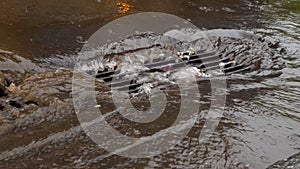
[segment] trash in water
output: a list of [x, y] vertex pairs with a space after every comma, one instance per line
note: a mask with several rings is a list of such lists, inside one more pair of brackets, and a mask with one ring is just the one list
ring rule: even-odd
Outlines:
[[119, 14], [126, 14], [132, 7], [133, 9], [133, 6], [128, 4], [128, 3], [125, 2], [127, 1], [118, 1], [117, 0], [116, 5], [118, 9]]
[[195, 76], [196, 75], [198, 77], [205, 77], [206, 78], [211, 77], [211, 75], [207, 73], [206, 73], [204, 69], [195, 67], [191, 67], [191, 69]]
[[191, 55], [195, 55], [195, 53], [196, 53], [194, 49], [190, 48], [184, 52], [177, 52], [178, 57], [182, 59], [186, 59], [189, 60]]

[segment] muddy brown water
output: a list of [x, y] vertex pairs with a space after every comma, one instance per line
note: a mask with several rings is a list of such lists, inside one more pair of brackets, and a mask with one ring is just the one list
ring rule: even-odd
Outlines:
[[[106, 0], [99, 2], [96, 0], [90, 0], [86, 1], [80, 0], [70, 1], [66, 0], [60, 1], [50, 1], [52, 2], [30, 0], [25, 2], [21, 2], [16, 0], [5, 0], [1, 2], [0, 20], [1, 28], [0, 36], [2, 40], [0, 45], [1, 49], [5, 49], [16, 52], [28, 58], [47, 56], [52, 54], [67, 53], [73, 53], [77, 47], [81, 48], [81, 45], [76, 43], [77, 37], [80, 36], [86, 39], [92, 35], [97, 30], [106, 23], [122, 16], [118, 14], [115, 4], [116, 1]], [[239, 28], [257, 25], [257, 21], [261, 15], [259, 8], [250, 6], [245, 2], [236, 0], [224, 1], [201, 1], [201, 3], [196, 1], [187, 2], [183, 0], [169, 1], [162, 1], [157, 0], [153, 1], [128, 1], [135, 7], [127, 13], [148, 12], [162, 12], [174, 14], [185, 19], [191, 19], [196, 26], [208, 28]], [[239, 15], [232, 15], [233, 11], [239, 13]], [[247, 21], [242, 19], [247, 17]]]
[[[29, 72], [27, 80], [15, 82], [23, 89], [12, 96], [24, 98], [28, 101], [22, 109], [11, 107], [0, 111], [1, 115], [1, 127], [0, 148], [0, 168], [7, 168], [259, 168], [266, 168], [279, 160], [289, 158], [296, 158], [300, 156], [291, 156], [300, 152], [300, 87], [300, 3], [296, 0], [271, 0], [263, 1], [239, 0], [221, 0], [199, 1], [169, 0], [161, 1], [157, 0], [129, 1], [126, 2], [134, 6], [127, 14], [148, 11], [166, 12], [187, 19], [199, 27], [209, 29], [217, 28], [251, 30], [261, 35], [265, 35], [281, 42], [281, 46], [287, 48], [282, 57], [287, 64], [279, 77], [257, 78], [241, 77], [228, 79], [228, 95], [224, 115], [218, 127], [211, 137], [202, 144], [198, 142], [199, 132], [202, 128], [204, 120], [200, 118], [186, 137], [176, 146], [170, 150], [152, 158], [132, 159], [111, 154], [98, 146], [86, 136], [79, 124], [73, 108], [71, 94], [71, 76], [68, 71], [56, 74], [52, 72], [40, 74], [32, 74], [32, 72], [45, 72], [50, 68], [69, 67], [67, 58], [81, 49], [82, 43], [77, 42], [80, 36], [84, 41], [103, 25], [121, 16], [118, 12], [114, 1], [104, 0], [99, 1], [93, 0], [29, 1], [5, 0], [1, 2], [0, 19], [0, 41], [1, 56], [0, 60], [1, 70], [11, 70], [7, 74], [11, 82]], [[119, 116], [114, 114], [108, 114], [115, 108], [110, 98], [103, 97], [98, 98], [98, 103], [102, 105], [102, 111], [108, 112], [107, 119], [116, 129], [133, 136], [140, 135], [135, 132], [133, 125], [127, 121], [120, 121]], [[148, 130], [141, 130], [143, 135], [150, 135], [159, 129], [165, 128], [175, 120], [164, 115]], [[201, 103], [199, 111], [200, 116], [207, 113], [210, 98], [208, 94]], [[300, 167], [298, 162], [287, 164], [279, 163], [279, 167]], [[178, 108], [170, 103], [167, 115], [171, 115]], [[199, 89], [206, 92], [208, 84], [204, 83]], [[136, 106], [142, 108], [147, 102], [136, 102]], [[38, 63], [50, 58], [51, 62]], [[10, 52], [19, 55], [14, 57]], [[174, 96], [176, 102], [176, 89]]]

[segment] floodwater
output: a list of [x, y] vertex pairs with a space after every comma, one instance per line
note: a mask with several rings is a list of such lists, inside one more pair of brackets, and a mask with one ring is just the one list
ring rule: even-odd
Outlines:
[[[38, 63], [40, 68], [31, 67], [31, 69], [44, 69], [51, 67], [50, 62], [39, 64], [41, 60], [53, 60], [57, 57], [68, 57], [78, 52], [84, 43], [94, 32], [107, 23], [124, 15], [141, 12], [163, 12], [173, 14], [189, 20], [198, 27], [206, 29], [216, 29], [214, 28], [248, 30], [281, 41], [280, 45], [286, 49], [281, 58], [287, 63], [281, 75], [273, 77], [256, 77], [240, 76], [236, 79], [232, 77], [229, 79], [227, 100], [224, 115], [218, 127], [211, 137], [201, 144], [199, 142], [199, 133], [203, 124], [203, 119], [198, 121], [189, 134], [178, 145], [162, 154], [151, 158], [133, 159], [113, 155], [98, 147], [84, 135], [75, 118], [55, 120], [54, 125], [49, 122], [9, 134], [2, 135], [0, 141], [2, 145], [0, 159], [4, 168], [22, 168], [128, 168], [266, 168], [279, 160], [287, 158], [300, 151], [300, 20], [300, 0], [266, 0], [262, 1], [242, 0], [204, 0], [200, 1], [170, 0], [128, 0], [127, 3], [133, 6], [124, 14], [119, 12], [115, 1], [103, 0], [81, 0], [39, 1], [29, 0], [25, 2], [16, 0], [2, 0], [0, 15], [0, 49], [12, 52], [24, 57], [23, 61], [29, 64]], [[149, 133], [165, 127], [163, 120], [169, 121], [165, 116]], [[206, 99], [198, 112], [205, 115], [209, 106]], [[171, 106], [166, 115], [170, 115], [178, 108]], [[69, 62], [63, 63], [55, 63], [62, 67], [70, 67]], [[16, 71], [15, 64], [11, 67], [6, 65], [6, 69]], [[111, 109], [110, 104], [107, 102], [107, 111]], [[131, 127], [128, 123], [123, 126]], [[23, 136], [28, 138], [19, 140]], [[6, 159], [9, 155], [14, 157]], [[119, 126], [122, 130], [126, 130]]]

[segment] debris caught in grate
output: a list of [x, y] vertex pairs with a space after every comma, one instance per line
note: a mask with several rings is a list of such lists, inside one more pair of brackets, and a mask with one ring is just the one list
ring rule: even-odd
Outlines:
[[199, 51], [196, 52], [189, 48], [187, 51], [177, 53], [177, 57], [173, 57], [173, 59], [166, 60], [163, 58], [158, 58], [151, 61], [146, 61], [144, 65], [146, 69], [142, 71], [138, 72], [134, 72], [122, 73], [118, 66], [109, 66], [111, 67], [98, 72], [96, 76], [97, 79], [102, 81], [113, 90], [125, 91], [134, 92], [138, 91], [141, 86], [148, 83], [155, 84], [155, 81], [152, 80], [154, 79], [144, 78], [139, 79], [135, 78], [127, 78], [132, 74], [137, 74], [141, 77], [148, 73], [155, 73], [153, 72], [165, 73], [167, 78], [177, 71], [183, 69], [194, 75], [199, 79], [206, 79], [212, 76], [211, 75], [210, 72], [215, 71], [220, 71], [224, 74], [239, 73], [248, 71], [252, 68], [243, 64], [236, 64], [235, 60], [231, 60], [228, 58], [223, 58], [215, 52]]

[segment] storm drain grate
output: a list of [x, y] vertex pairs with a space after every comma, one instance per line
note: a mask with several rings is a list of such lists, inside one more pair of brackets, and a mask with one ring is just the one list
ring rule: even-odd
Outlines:
[[[195, 68], [197, 70], [201, 73], [203, 73], [215, 70], [220, 70], [226, 75], [234, 73], [240, 73], [252, 70], [251, 69], [251, 66], [246, 66], [243, 64], [236, 64], [235, 61], [225, 57], [221, 59], [221, 54], [214, 52], [209, 52], [199, 51], [197, 52], [182, 52], [178, 53], [178, 57], [175, 57], [169, 60], [165, 60], [164, 58], [160, 59], [154, 59], [151, 61], [146, 61], [144, 65], [147, 69], [146, 71], [134, 72], [136, 74], [140, 74], [152, 72], [167, 72], [171, 74], [186, 66]], [[128, 90], [131, 92], [137, 91], [139, 87], [146, 83], [154, 83], [149, 79], [139, 80], [126, 78], [130, 73], [126, 74], [122, 74], [120, 69], [116, 67], [115, 69], [111, 70], [105, 69], [107, 70], [98, 71], [96, 78], [104, 82], [109, 87], [114, 90], [118, 90], [123, 91]]]

